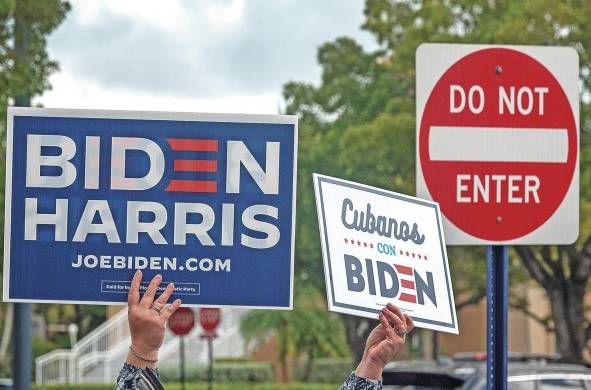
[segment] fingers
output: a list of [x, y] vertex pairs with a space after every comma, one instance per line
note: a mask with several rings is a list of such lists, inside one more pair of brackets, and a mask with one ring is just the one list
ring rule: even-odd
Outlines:
[[385, 310], [382, 310], [382, 312], [379, 316], [379, 321], [384, 329], [385, 332], [388, 333], [392, 331], [393, 331], [392, 325], [389, 322], [384, 313]]
[[[166, 288], [165, 290], [159, 297], [156, 301], [153, 306], [155, 306], [159, 309], [163, 307], [166, 303], [174, 290], [174, 285], [173, 283], [169, 283]], [[155, 304], [157, 303], [158, 305]]]
[[162, 278], [160, 274], [157, 274], [151, 281], [146, 291], [140, 301], [140, 306], [147, 308], [150, 308], [154, 300], [155, 295], [158, 287], [161, 282]]
[[406, 324], [407, 332], [411, 333], [410, 332], [414, 329], [414, 323], [412, 319], [409, 315], [405, 314], [404, 316]]
[[[403, 319], [404, 317], [401, 313], [400, 317], [393, 312], [390, 308], [390, 304], [385, 308], [381, 311], [387, 320], [391, 327], [397, 330], [404, 330], [406, 329], [406, 325]], [[400, 311], [399, 308], [398, 311]]]
[[142, 272], [140, 270], [136, 271], [132, 279], [130, 289], [128, 295], [128, 305], [129, 307], [133, 307], [137, 305], [140, 299], [139, 288], [141, 281], [142, 276]]
[[180, 299], [176, 299], [173, 303], [167, 306], [162, 313], [161, 317], [162, 317], [164, 321], [167, 321], [172, 314], [179, 308], [181, 304], [181, 300]]
[[396, 306], [391, 303], [388, 303], [387, 308], [392, 312], [400, 319], [403, 325], [406, 325], [406, 323], [404, 315], [400, 309]]

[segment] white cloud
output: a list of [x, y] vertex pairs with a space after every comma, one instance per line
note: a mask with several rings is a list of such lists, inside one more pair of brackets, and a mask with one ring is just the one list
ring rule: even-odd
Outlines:
[[138, 23], [143, 23], [149, 26], [172, 32], [176, 30], [178, 26], [187, 22], [186, 12], [179, 0], [96, 0], [72, 0], [72, 13], [69, 17], [77, 19], [81, 25], [93, 25], [104, 23], [111, 16], [122, 16]]
[[279, 114], [279, 100], [277, 95], [273, 94], [246, 95], [236, 96], [229, 95], [214, 99], [196, 99], [163, 94], [139, 93], [137, 91], [104, 87], [97, 83], [88, 81], [81, 83], [67, 74], [55, 74], [51, 79], [54, 89], [46, 93], [41, 97], [36, 99], [34, 103], [41, 103], [44, 107], [60, 108], [113, 109], [125, 110], [202, 112], [239, 113], [264, 114]]
[[317, 46], [342, 35], [352, 36], [366, 44], [371, 41], [368, 34], [360, 31], [358, 27], [363, 21], [363, 0], [276, 0], [72, 0], [73, 9], [62, 25], [49, 39], [49, 53], [60, 63], [61, 73], [50, 78], [54, 89], [37, 100], [47, 106], [177, 110], [204, 111], [276, 112], [283, 83], [294, 80], [314, 82], [319, 81], [319, 68], [316, 62]]
[[242, 19], [244, 12], [244, 7], [245, 3], [244, 0], [232, 0], [225, 4], [219, 1], [203, 5], [208, 18], [213, 22], [212, 27], [220, 26], [229, 27], [238, 23]]

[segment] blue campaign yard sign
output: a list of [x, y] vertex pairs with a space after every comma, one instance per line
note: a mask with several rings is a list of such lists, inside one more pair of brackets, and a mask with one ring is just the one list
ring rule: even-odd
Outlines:
[[90, 303], [120, 303], [126, 301], [130, 281], [137, 268], [144, 273], [142, 288], [157, 273], [163, 274], [164, 283], [175, 282], [173, 298], [181, 298], [184, 304], [218, 306], [226, 305], [265, 308], [292, 308], [297, 140], [297, 120], [296, 116], [207, 114], [20, 108], [10, 108], [8, 114], [4, 278], [4, 300], [16, 301]]

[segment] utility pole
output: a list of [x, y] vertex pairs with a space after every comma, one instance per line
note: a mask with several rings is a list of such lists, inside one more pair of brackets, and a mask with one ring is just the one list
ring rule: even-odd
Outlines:
[[[31, 390], [31, 364], [32, 360], [31, 345], [31, 303], [14, 303], [14, 311], [13, 368], [14, 390]], [[14, 66], [17, 71], [27, 70], [22, 75], [24, 80], [28, 80], [28, 64], [29, 33], [24, 20], [25, 16], [25, 12], [22, 8], [27, 5], [20, 1], [16, 1], [14, 15], [14, 43], [15, 59]], [[14, 106], [30, 106], [30, 89], [27, 84], [22, 84], [14, 97]]]

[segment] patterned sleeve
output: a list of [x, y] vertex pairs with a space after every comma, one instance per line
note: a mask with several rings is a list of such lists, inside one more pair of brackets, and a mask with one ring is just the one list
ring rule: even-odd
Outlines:
[[371, 380], [359, 377], [353, 371], [345, 382], [340, 388], [340, 390], [382, 390], [383, 388], [382, 384], [382, 380], [376, 381], [378, 380]]
[[[117, 386], [114, 390], [138, 390], [137, 383], [140, 378], [141, 369], [135, 366], [129, 364], [125, 362], [117, 378]], [[159, 373], [158, 369], [152, 369], [148, 368], [155, 376], [159, 378]]]

